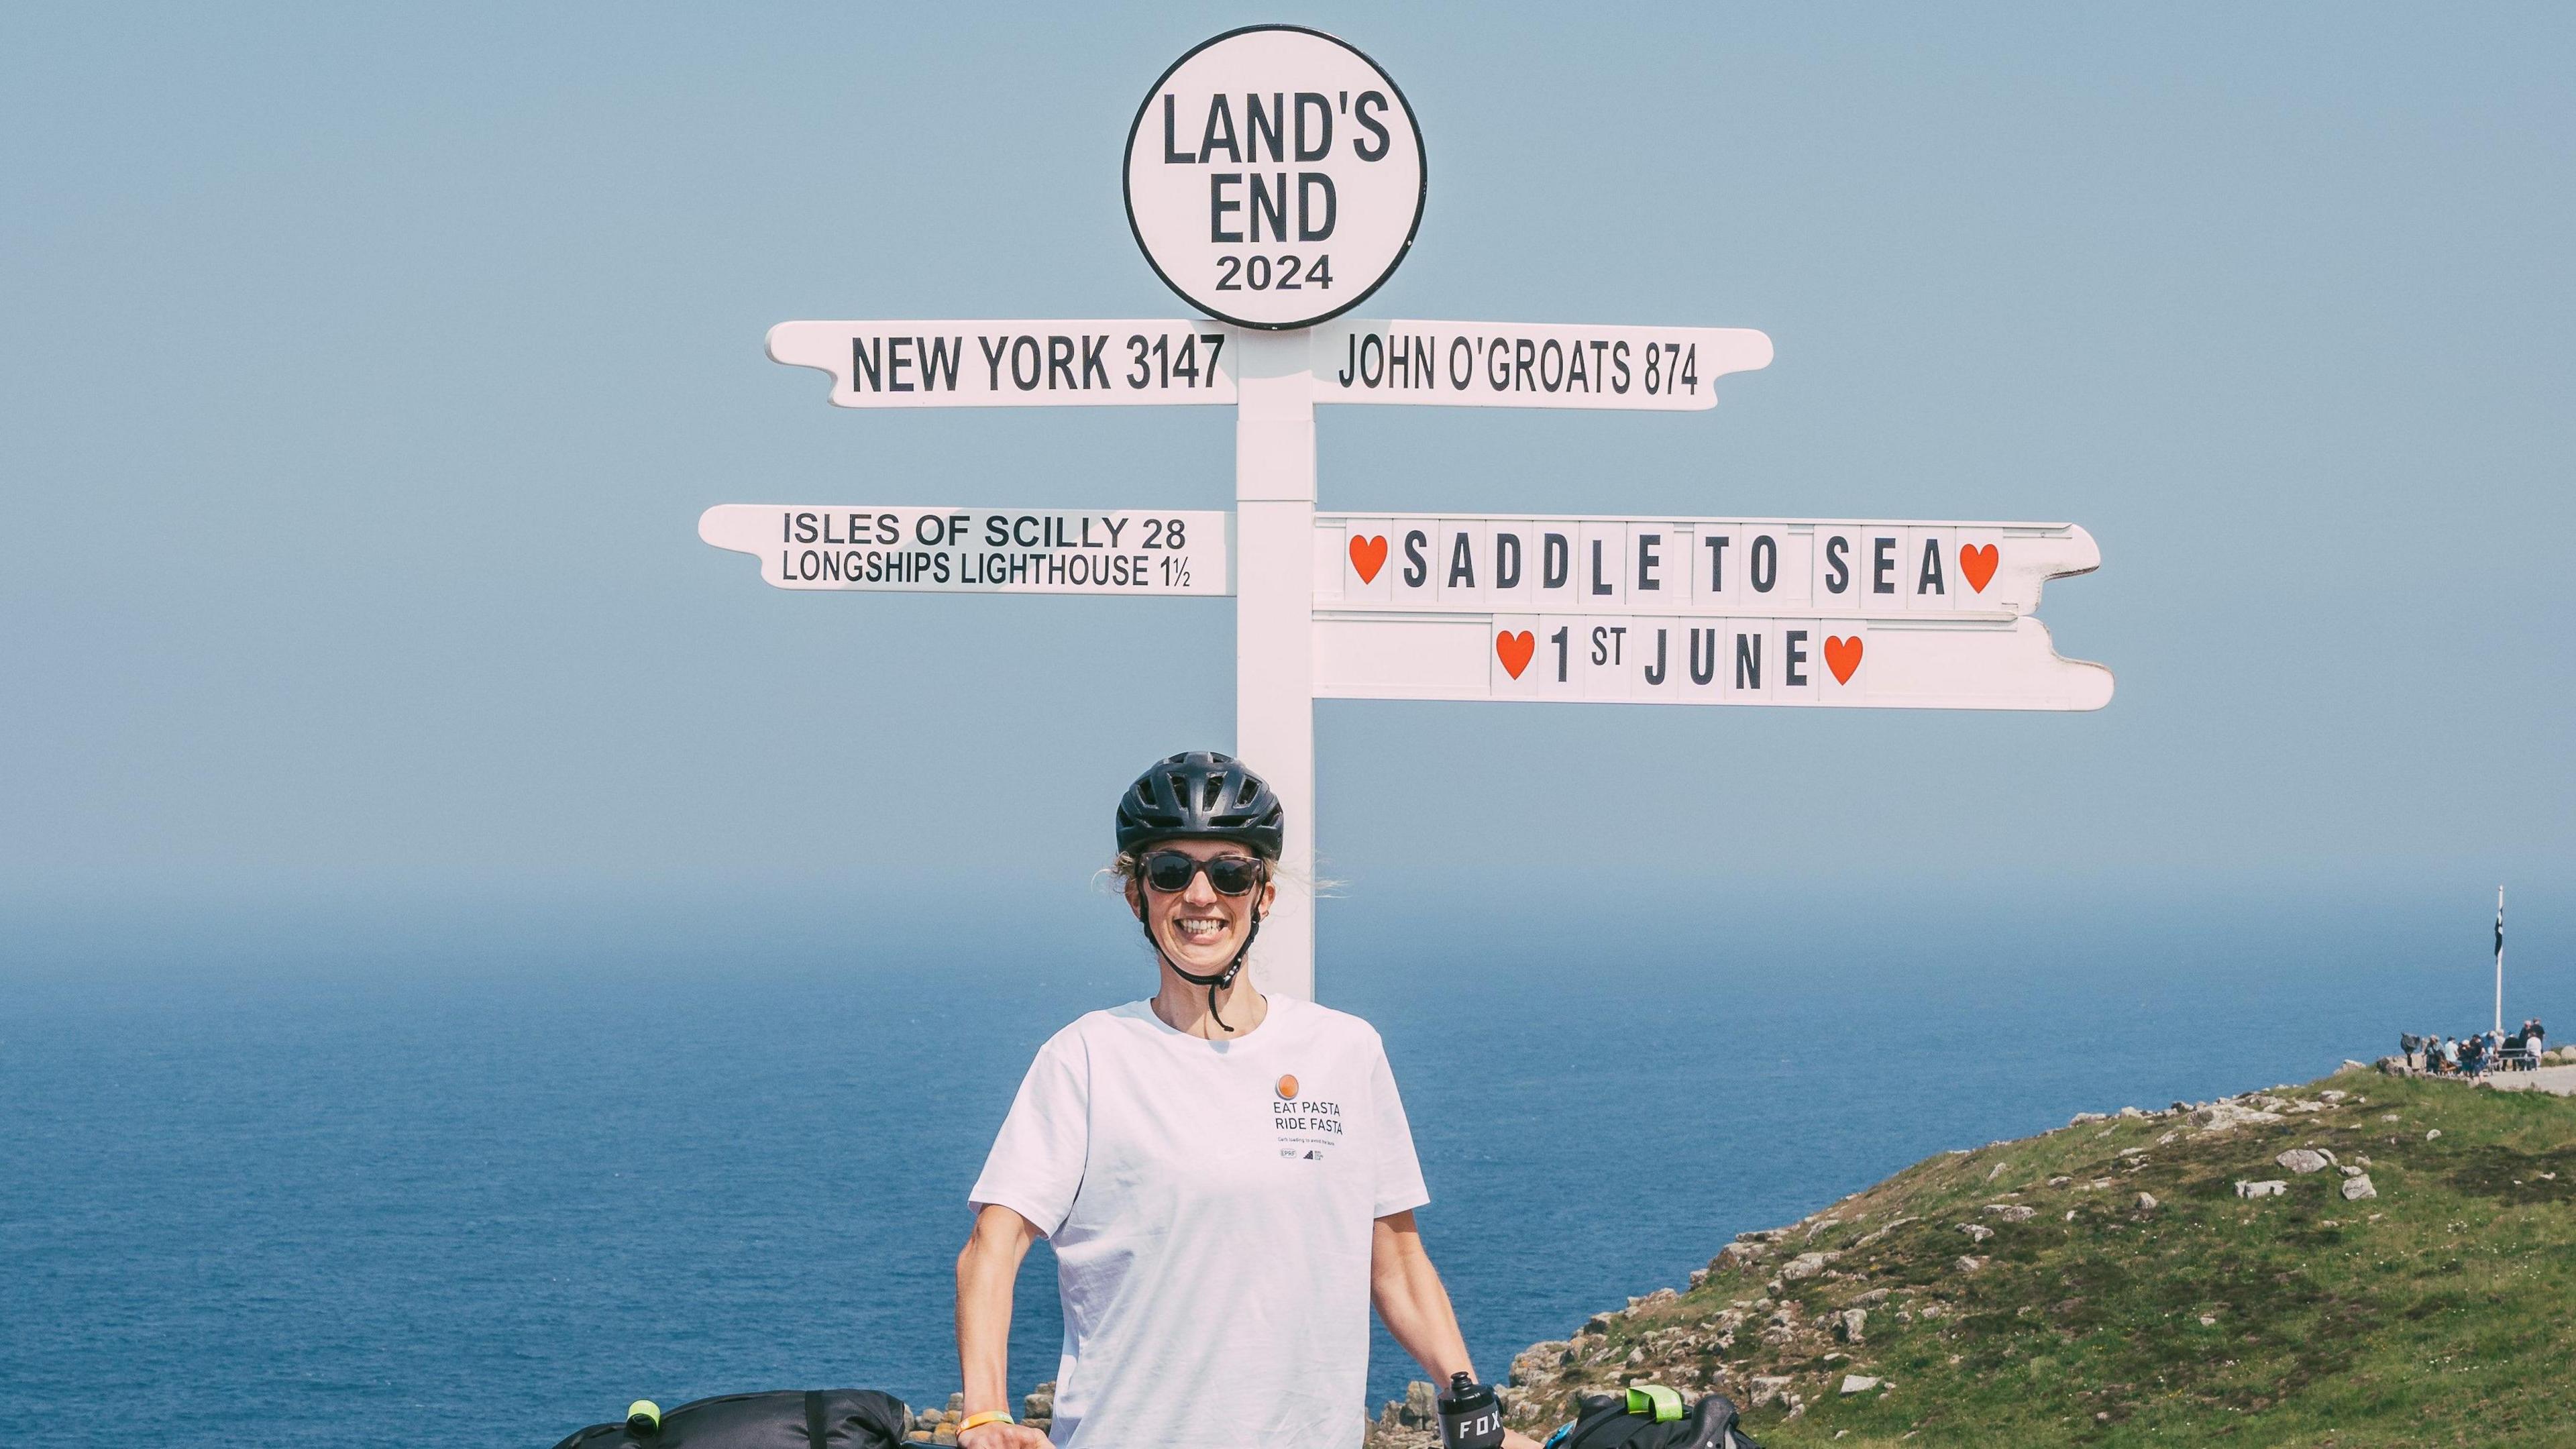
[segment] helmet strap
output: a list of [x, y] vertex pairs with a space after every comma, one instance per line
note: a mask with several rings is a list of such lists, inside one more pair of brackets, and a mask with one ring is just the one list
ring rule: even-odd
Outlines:
[[1145, 932], [1162, 962], [1185, 981], [1207, 988], [1208, 1012], [1219, 1027], [1232, 1035], [1238, 1030], [1225, 1023], [1217, 1008], [1216, 993], [1220, 990], [1230, 990], [1238, 976], [1257, 937], [1263, 915], [1256, 904], [1251, 909], [1251, 920], [1245, 942], [1225, 968], [1220, 972], [1204, 975], [1188, 971], [1172, 959], [1154, 932], [1149, 913], [1142, 913]]

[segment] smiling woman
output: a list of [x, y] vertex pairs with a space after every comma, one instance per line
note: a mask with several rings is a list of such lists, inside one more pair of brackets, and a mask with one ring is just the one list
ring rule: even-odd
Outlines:
[[1377, 1032], [1359, 1018], [1257, 989], [1248, 955], [1273, 898], [1285, 816], [1271, 787], [1237, 759], [1195, 751], [1158, 761], [1120, 797], [1114, 874], [1156, 954], [1160, 980], [1153, 998], [1086, 1015], [1050, 1038], [1027, 1073], [973, 1191], [974, 1229], [958, 1261], [957, 1331], [966, 1407], [961, 1449], [1038, 1449], [1048, 1438], [1009, 1419], [1007, 1337], [1016, 1269], [1037, 1236], [1052, 1240], [1067, 1333], [1054, 1399], [1057, 1443], [1348, 1449], [1359, 1442], [1365, 1404], [1368, 1302], [1406, 1349], [1440, 1380], [1474, 1373], [1448, 1299], [1412, 1217], [1428, 1201], [1407, 1121]]

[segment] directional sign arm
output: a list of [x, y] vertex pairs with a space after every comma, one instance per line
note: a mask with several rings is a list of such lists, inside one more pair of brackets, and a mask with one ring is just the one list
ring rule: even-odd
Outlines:
[[1346, 319], [1319, 326], [1312, 332], [1317, 402], [1670, 411], [1713, 408], [1717, 377], [1765, 368], [1773, 358], [1772, 341], [1761, 331], [1736, 328], [1644, 327]]
[[2035, 610], [2045, 581], [2092, 572], [2101, 565], [2100, 549], [2086, 529], [2068, 523], [1387, 514], [1317, 514], [1315, 593], [1319, 607], [1405, 611], [1811, 613], [1820, 615], [2023, 614]]
[[2077, 711], [2101, 709], [2113, 693], [2113, 675], [2102, 665], [2060, 657], [2045, 626], [2034, 618], [1849, 619], [1612, 615], [1407, 615], [1317, 611], [1314, 671], [1318, 698]]
[[1235, 348], [1225, 326], [1204, 320], [1062, 320], [796, 321], [779, 323], [768, 332], [768, 355], [784, 364], [816, 368], [832, 375], [832, 403], [846, 407], [1055, 406], [1166, 404], [1231, 404], [1237, 401]]
[[1210, 510], [1083, 510], [904, 505], [729, 505], [705, 509], [697, 529], [703, 542], [757, 557], [766, 583], [793, 590], [1182, 595], [1221, 596], [1231, 593], [1231, 514]]

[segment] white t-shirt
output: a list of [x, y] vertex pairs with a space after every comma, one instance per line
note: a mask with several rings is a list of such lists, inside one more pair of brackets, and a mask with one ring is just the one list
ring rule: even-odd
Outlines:
[[1085, 1015], [1048, 1040], [1027, 1073], [969, 1200], [1012, 1208], [1050, 1238], [1057, 1256], [1065, 1327], [1051, 1435], [1071, 1449], [1348, 1449], [1361, 1439], [1368, 1341], [1370, 1255], [1374, 1219], [1428, 1203], [1408, 1124], [1377, 1032], [1360, 1018], [1273, 994], [1263, 1024], [1235, 1041], [1205, 1041], [1167, 1027], [1144, 1001]]

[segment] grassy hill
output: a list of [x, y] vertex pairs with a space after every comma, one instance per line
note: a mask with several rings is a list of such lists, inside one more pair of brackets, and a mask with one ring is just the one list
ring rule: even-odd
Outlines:
[[[1663, 1290], [1592, 1321], [1567, 1341], [1536, 1345], [1514, 1362], [1514, 1426], [1541, 1436], [1565, 1417], [1571, 1394], [1652, 1380], [1692, 1393], [1719, 1388], [1747, 1408], [1747, 1428], [1770, 1446], [2240, 1445], [2576, 1445], [2576, 1100], [2346, 1071], [2322, 1081], [2193, 1108], [2089, 1120], [2034, 1138], [1937, 1156], [1788, 1228], [1742, 1236], [1686, 1291]], [[2303, 1147], [2334, 1159], [2315, 1171], [2292, 1171], [2280, 1156]], [[2239, 1182], [2283, 1184], [2271, 1195], [2240, 1196]], [[1851, 1377], [1879, 1383], [1844, 1393]]]

